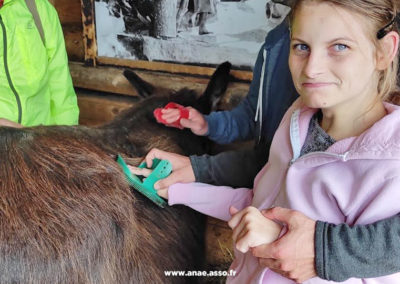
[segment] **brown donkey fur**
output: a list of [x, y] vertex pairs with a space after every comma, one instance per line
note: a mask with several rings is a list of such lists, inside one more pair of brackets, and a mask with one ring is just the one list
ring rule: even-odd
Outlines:
[[[164, 270], [200, 270], [204, 252], [203, 242], [204, 220], [200, 215], [182, 205], [160, 209], [140, 194], [130, 189], [121, 170], [115, 161], [115, 154], [120, 153], [127, 159], [142, 156], [155, 145], [161, 148], [179, 150], [183, 153], [201, 152], [204, 142], [188, 132], [167, 128], [156, 123], [151, 115], [154, 107], [165, 105], [170, 100], [193, 106], [199, 102], [190, 91], [185, 90], [165, 97], [147, 98], [108, 125], [98, 128], [57, 126], [17, 129], [4, 127], [0, 129], [0, 283], [192, 283], [197, 280], [183, 277], [165, 277]], [[216, 82], [229, 73], [230, 64], [224, 64], [210, 82], [206, 97], [217, 97], [225, 90], [227, 81], [221, 80], [225, 87]]]

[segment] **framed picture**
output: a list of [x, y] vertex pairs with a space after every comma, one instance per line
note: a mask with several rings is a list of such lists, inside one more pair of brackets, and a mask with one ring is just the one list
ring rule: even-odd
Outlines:
[[84, 20], [87, 29], [88, 51], [88, 60], [105, 64], [120, 65], [153, 70], [204, 75], [210, 75], [215, 67], [222, 62], [228, 61], [232, 63], [235, 77], [246, 80], [251, 80], [251, 69], [256, 59], [259, 50], [269, 30], [279, 24], [289, 11], [287, 6], [276, 4], [272, 6], [268, 4], [269, 0], [232, 0], [82, 0]]

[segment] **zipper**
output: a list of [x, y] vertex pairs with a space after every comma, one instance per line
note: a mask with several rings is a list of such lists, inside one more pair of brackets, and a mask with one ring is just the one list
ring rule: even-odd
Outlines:
[[318, 151], [316, 152], [311, 152], [297, 158], [293, 158], [289, 163], [289, 167], [295, 162], [302, 159], [315, 155], [321, 155], [329, 157], [333, 157], [338, 158], [343, 161], [347, 161], [347, 156], [349, 152], [348, 151], [343, 154], [337, 154], [328, 152]]
[[18, 110], [18, 123], [21, 124], [22, 118], [22, 111], [20, 98], [12, 82], [9, 71], [8, 67], [7, 52], [7, 36], [5, 26], [1, 16], [0, 14], [0, 24], [2, 28], [3, 34], [3, 41], [4, 51], [3, 55], [4, 59], [4, 65], [7, 79], [10, 87], [15, 96], [17, 104]]
[[290, 127], [289, 125], [290, 131], [290, 142], [293, 154], [293, 158], [290, 161], [288, 167], [289, 167], [296, 161], [314, 155], [320, 155], [328, 157], [332, 157], [337, 158], [343, 161], [347, 161], [347, 156], [349, 152], [347, 151], [343, 154], [339, 154], [323, 151], [319, 151], [308, 153], [302, 156], [300, 156], [302, 145], [300, 141], [299, 116], [300, 118], [300, 109], [296, 109], [292, 114], [290, 121]]

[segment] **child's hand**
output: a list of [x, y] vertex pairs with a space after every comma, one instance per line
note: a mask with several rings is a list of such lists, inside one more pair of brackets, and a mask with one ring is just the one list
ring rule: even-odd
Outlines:
[[[128, 165], [128, 167], [133, 174], [141, 176], [147, 177], [151, 174], [153, 170], [148, 168], [140, 168]], [[156, 190], [158, 195], [163, 198], [168, 199], [168, 188], [164, 188], [162, 189]]]
[[[189, 112], [189, 118], [181, 118], [180, 123], [182, 127], [189, 128], [195, 134], [200, 136], [204, 136], [208, 131], [208, 124], [204, 117], [205, 116], [195, 109], [191, 107], [185, 107]], [[177, 121], [180, 117], [180, 109], [170, 108], [168, 109], [161, 109], [162, 116], [160, 117], [167, 122], [165, 123], [171, 124]]]
[[186, 107], [189, 111], [189, 117], [188, 119], [182, 118], [180, 121], [181, 125], [186, 128], [190, 128], [193, 133], [197, 135], [202, 136], [206, 135], [208, 131], [208, 123], [205, 119], [204, 115], [195, 109], [191, 107]]
[[161, 111], [162, 115], [162, 119], [166, 121], [169, 125], [170, 124], [176, 121], [180, 118], [180, 110], [175, 108], [171, 108], [167, 109], [162, 109]]
[[263, 216], [259, 209], [252, 207], [248, 207], [240, 211], [233, 207], [230, 207], [230, 212], [232, 217], [228, 224], [233, 230], [232, 238], [236, 248], [243, 253], [246, 253], [250, 248], [265, 244], [270, 243], [277, 239], [281, 230], [281, 226], [273, 221]]

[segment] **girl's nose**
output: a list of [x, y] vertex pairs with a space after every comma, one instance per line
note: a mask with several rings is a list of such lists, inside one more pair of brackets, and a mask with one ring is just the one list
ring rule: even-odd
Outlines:
[[306, 60], [303, 72], [309, 78], [314, 78], [323, 73], [324, 65], [324, 60], [322, 55], [318, 55], [317, 52], [310, 52], [310, 53]]

